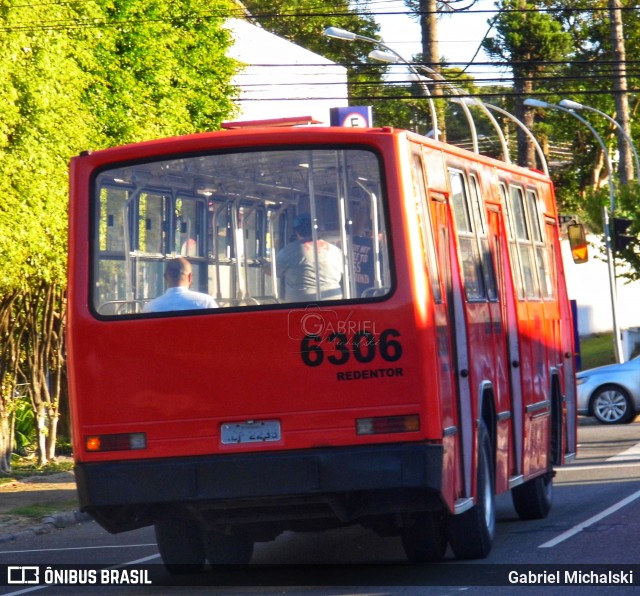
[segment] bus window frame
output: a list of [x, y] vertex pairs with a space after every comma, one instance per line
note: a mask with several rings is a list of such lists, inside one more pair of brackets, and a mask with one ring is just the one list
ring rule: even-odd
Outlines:
[[428, 182], [423, 155], [420, 151], [414, 150], [411, 154], [410, 162], [415, 196], [415, 206], [418, 217], [423, 247], [423, 256], [428, 272], [433, 299], [438, 305], [444, 301], [444, 294], [440, 269], [437, 257], [433, 221], [430, 206], [430, 197], [428, 189]]
[[[474, 207], [472, 203], [471, 188], [468, 174], [464, 169], [448, 163], [446, 168], [448, 175], [451, 193], [450, 198], [452, 214], [458, 248], [457, 250], [461, 276], [467, 301], [475, 303], [487, 302], [488, 298], [482, 257], [474, 211]], [[457, 177], [461, 182], [462, 195], [464, 211], [464, 222], [467, 229], [461, 230], [458, 219], [459, 211], [456, 207], [456, 198], [457, 194], [454, 189], [452, 176]], [[471, 246], [471, 251], [473, 275], [473, 280], [468, 275], [468, 269], [467, 251], [463, 250], [461, 240], [463, 240]]]
[[[372, 287], [374, 291], [364, 296], [356, 296], [320, 301], [321, 305], [349, 304], [382, 302], [391, 299], [397, 291], [397, 269], [393, 245], [392, 216], [390, 210], [386, 163], [385, 157], [379, 147], [363, 143], [331, 143], [323, 144], [280, 144], [237, 147], [233, 146], [223, 148], [158, 154], [145, 159], [137, 158], [113, 161], [96, 167], [91, 173], [89, 179], [89, 271], [88, 302], [90, 314], [98, 320], [111, 321], [165, 317], [193, 316], [201, 311], [175, 311], [156, 313], [128, 312], [116, 315], [99, 313], [98, 305], [94, 303], [96, 285], [99, 281], [96, 270], [98, 246], [95, 240], [99, 225], [99, 190], [105, 187], [143, 192], [152, 189], [157, 192], [160, 188], [152, 185], [139, 188], [132, 184], [105, 181], [98, 186], [99, 177], [111, 171], [147, 164], [236, 154], [308, 151], [333, 151], [343, 154], [347, 151], [361, 151], [371, 154], [377, 165], [378, 180], [377, 185], [378, 191], [376, 203], [376, 227], [383, 238], [382, 246], [378, 247], [379, 262], [377, 268], [380, 279], [375, 275], [374, 284], [383, 283], [380, 287]], [[232, 306], [204, 311], [210, 314], [297, 307], [313, 305], [315, 301], [299, 302], [281, 302]], [[213, 256], [207, 248], [204, 257], [188, 257], [192, 260], [198, 259], [210, 265], [218, 265], [217, 247], [212, 244]], [[161, 192], [167, 195], [168, 188], [162, 188]], [[136, 298], [126, 299], [131, 302], [139, 302]], [[123, 261], [127, 260], [126, 249]], [[281, 207], [286, 211], [288, 204]]]

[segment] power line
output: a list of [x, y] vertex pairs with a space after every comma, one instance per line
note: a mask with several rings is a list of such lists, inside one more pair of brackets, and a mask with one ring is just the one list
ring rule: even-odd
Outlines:
[[[97, 19], [93, 17], [80, 17], [76, 16], [65, 19], [57, 19], [47, 22], [35, 22], [25, 21], [19, 24], [2, 26], [0, 31], [7, 32], [25, 30], [65, 29], [72, 30], [84, 28], [95, 28], [156, 23], [173, 23], [180, 20], [219, 18], [246, 18], [245, 13], [237, 8], [229, 10], [213, 10], [169, 15], [165, 17], [134, 19]], [[267, 19], [314, 18], [354, 16], [389, 16], [396, 15], [409, 17], [434, 14], [428, 11], [413, 11], [407, 10], [387, 12], [363, 11], [350, 11], [276, 12], [253, 13], [250, 20], [258, 21]], [[503, 8], [499, 10], [500, 14], [518, 13], [543, 12], [554, 14], [580, 13], [585, 14], [608, 13], [609, 9], [600, 7], [584, 8]], [[31, 8], [35, 6], [72, 6], [72, 2], [44, 2], [36, 4], [15, 5], [9, 8]], [[495, 14], [497, 9], [466, 10], [466, 14]], [[638, 10], [634, 7], [622, 7], [618, 10], [628, 12]], [[452, 14], [442, 11], [435, 11], [440, 15], [447, 15]]]

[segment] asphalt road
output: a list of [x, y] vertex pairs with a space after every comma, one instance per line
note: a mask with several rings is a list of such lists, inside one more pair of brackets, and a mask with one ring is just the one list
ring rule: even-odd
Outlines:
[[[177, 577], [167, 574], [161, 565], [151, 528], [111, 536], [93, 522], [0, 546], [0, 564], [25, 568], [38, 565], [39, 584], [13, 584], [0, 587], [0, 595], [35, 593], [50, 594], [339, 594], [427, 594], [446, 595], [499, 593], [608, 594], [638, 593], [640, 574], [640, 547], [637, 537], [640, 533], [640, 423], [606, 428], [583, 420], [579, 429], [579, 458], [572, 465], [559, 469], [555, 481], [554, 507], [546, 520], [519, 521], [508, 494], [499, 496], [497, 505], [498, 527], [493, 550], [487, 560], [458, 563], [449, 553], [443, 565], [407, 566], [399, 538], [383, 538], [357, 527], [315, 534], [283, 534], [274, 542], [257, 544], [252, 562], [248, 568], [222, 569], [193, 576]], [[80, 570], [112, 566], [113, 580], [151, 580], [152, 584], [111, 586], [85, 585], [62, 586], [43, 583], [46, 566]], [[613, 588], [596, 585], [591, 581], [562, 588], [553, 583], [556, 564], [581, 575], [582, 580], [593, 580], [593, 572], [617, 573], [621, 583]], [[539, 583], [529, 584], [530, 576], [519, 575], [525, 570], [548, 574]], [[124, 570], [140, 572], [140, 576], [126, 575]], [[624, 584], [631, 572], [633, 585]]]

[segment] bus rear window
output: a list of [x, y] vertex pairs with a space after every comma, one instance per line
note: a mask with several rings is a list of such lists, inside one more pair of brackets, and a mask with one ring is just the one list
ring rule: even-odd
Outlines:
[[[388, 240], [379, 160], [374, 152], [362, 149], [298, 149], [209, 154], [125, 165], [100, 172], [95, 179], [92, 258], [93, 268], [93, 308], [98, 315], [115, 317], [166, 311], [265, 306], [290, 303], [364, 299], [385, 296], [390, 291], [391, 277]], [[187, 293], [190, 301], [180, 302]]]

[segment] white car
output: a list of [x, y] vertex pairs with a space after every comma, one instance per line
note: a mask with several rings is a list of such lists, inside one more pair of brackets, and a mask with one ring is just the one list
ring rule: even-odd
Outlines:
[[640, 410], [640, 355], [624, 363], [612, 364], [582, 371], [577, 374], [578, 393], [577, 397], [578, 411], [579, 415], [592, 416], [604, 424], [615, 424], [631, 422]]

